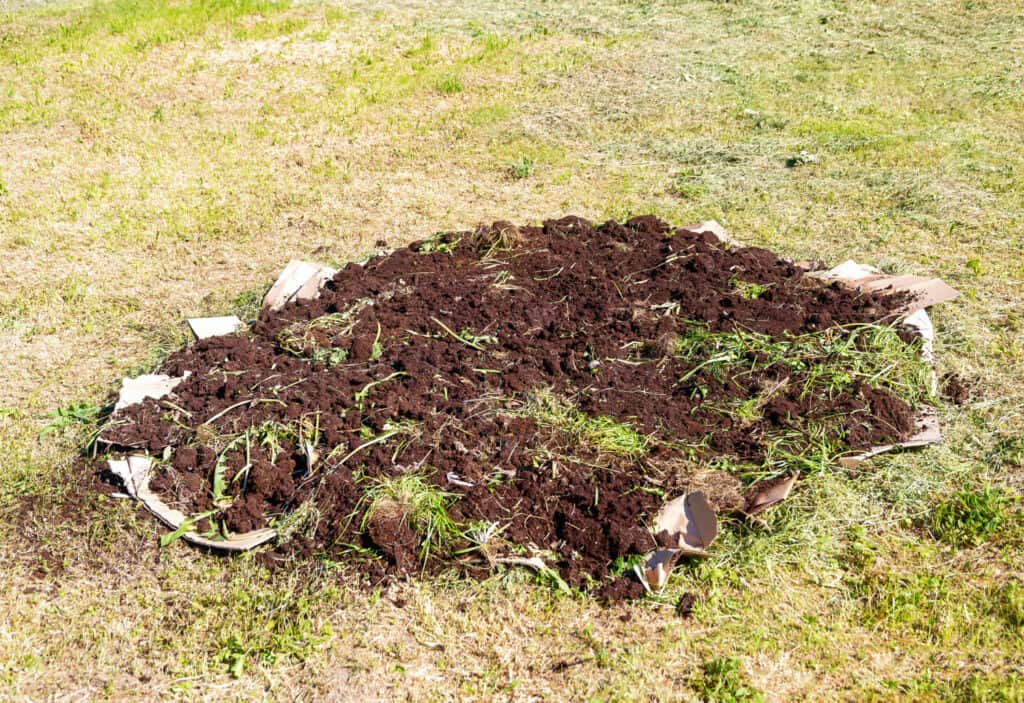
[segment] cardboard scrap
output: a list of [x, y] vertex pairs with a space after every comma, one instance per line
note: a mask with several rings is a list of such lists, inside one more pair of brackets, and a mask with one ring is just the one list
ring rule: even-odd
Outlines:
[[312, 299], [317, 296], [321, 287], [336, 274], [337, 270], [325, 265], [297, 260], [291, 260], [263, 299], [263, 309], [278, 310], [290, 301]]
[[680, 557], [687, 556], [708, 556], [707, 549], [718, 535], [717, 517], [702, 491], [695, 491], [675, 498], [662, 507], [655, 520], [654, 530], [663, 547], [648, 555], [642, 568], [638, 565], [634, 567], [634, 571], [648, 592], [659, 592], [667, 582], [669, 573]]
[[778, 504], [787, 498], [797, 480], [799, 473], [795, 471], [781, 477], [758, 482], [752, 485], [748, 491], [746, 508], [743, 512], [749, 517], [753, 517]]
[[940, 279], [934, 278], [926, 278], [910, 275], [889, 276], [875, 268], [848, 260], [833, 268], [823, 271], [809, 272], [808, 276], [826, 281], [835, 281], [859, 291], [872, 292], [887, 291], [891, 293], [908, 292], [913, 296], [901, 312], [908, 315], [936, 304], [954, 299], [958, 296], [958, 292]]
[[[152, 465], [152, 459], [144, 455], [131, 455], [124, 459], [109, 459], [108, 464], [110, 471], [120, 478], [124, 484], [126, 492], [132, 497], [141, 501], [146, 508], [172, 529], [177, 529], [188, 519], [185, 514], [169, 506], [149, 488]], [[276, 530], [266, 528], [246, 533], [230, 535], [227, 539], [217, 540], [206, 538], [192, 531], [185, 532], [181, 537], [188, 542], [214, 549], [230, 551], [242, 551], [251, 549], [276, 537]]]
[[108, 459], [108, 466], [111, 472], [121, 479], [126, 491], [130, 497], [138, 499], [139, 488], [148, 484], [151, 462], [148, 457], [130, 456], [126, 459], [120, 460]]
[[183, 377], [172, 377], [162, 374], [146, 374], [133, 378], [123, 378], [119, 396], [114, 409], [117, 411], [140, 402], [147, 398], [159, 399], [169, 394], [190, 372], [186, 372]]
[[729, 246], [738, 248], [743, 246], [738, 240], [731, 236], [721, 224], [714, 220], [710, 220], [695, 225], [683, 227], [684, 230], [694, 233], [710, 233], [719, 239], [719, 241]]
[[897, 448], [911, 448], [924, 446], [939, 442], [942, 438], [937, 410], [928, 408], [916, 420], [916, 432], [903, 442], [873, 447], [859, 454], [840, 458], [839, 462], [842, 467], [849, 469], [855, 467], [863, 461], [873, 456], [890, 451]]
[[205, 339], [210, 337], [234, 334], [243, 326], [243, 322], [235, 315], [228, 316], [197, 318], [192, 318], [187, 321], [189, 326], [197, 340]]

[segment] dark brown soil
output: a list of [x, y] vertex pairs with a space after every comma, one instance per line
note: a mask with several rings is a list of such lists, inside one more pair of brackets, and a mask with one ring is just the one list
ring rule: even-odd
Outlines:
[[[401, 506], [365, 521], [368, 488], [388, 479], [417, 474], [449, 496], [448, 515], [461, 526], [491, 521], [501, 527], [494, 542], [479, 550], [465, 537], [431, 550], [428, 569], [458, 562], [470, 571], [490, 565], [496, 554], [539, 553], [572, 587], [599, 588], [607, 599], [639, 596], [639, 584], [612, 579], [625, 562], [655, 546], [647, 523], [665, 500], [701, 482], [700, 459], [725, 455], [744, 465], [763, 459], [765, 434], [807, 418], [842, 416], [841, 439], [851, 451], [901, 439], [911, 428], [911, 408], [884, 390], [857, 384], [830, 398], [801, 394], [798, 378], [780, 386], [781, 371], [720, 380], [695, 368], [697, 361], [673, 354], [675, 339], [697, 324], [711, 331], [750, 330], [780, 338], [847, 324], [887, 320], [903, 300], [815, 283], [797, 266], [761, 248], [727, 248], [709, 233], [678, 229], [650, 216], [596, 226], [575, 216], [546, 222], [541, 228], [499, 223], [477, 231], [445, 234], [338, 272], [317, 300], [290, 304], [278, 313], [265, 313], [245, 333], [202, 340], [172, 355], [160, 371], [173, 375], [192, 374], [167, 398], [130, 407], [103, 436], [116, 449], [141, 449], [165, 458], [152, 485], [186, 514], [210, 510], [212, 480], [219, 456], [233, 505], [213, 517], [234, 532], [246, 532], [286, 518], [309, 500], [318, 513], [276, 551], [359, 560], [372, 575], [422, 570], [421, 532]], [[552, 426], [526, 411], [539, 388], [575, 407], [576, 419], [611, 418], [649, 436], [647, 451], [626, 455], [596, 445], [577, 429]], [[777, 387], [756, 423], [738, 423], [720, 412], [724, 404], [757, 396], [774, 383]], [[740, 480], [725, 474], [708, 493], [720, 511], [743, 507]], [[751, 283], [759, 287], [756, 297], [742, 293]], [[236, 439], [249, 430], [249, 443]]]
[[950, 373], [941, 379], [941, 394], [944, 399], [957, 406], [963, 405], [970, 399], [971, 390], [961, 377], [954, 373]]

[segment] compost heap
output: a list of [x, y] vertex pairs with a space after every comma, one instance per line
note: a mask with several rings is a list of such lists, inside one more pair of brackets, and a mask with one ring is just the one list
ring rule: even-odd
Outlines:
[[[201, 340], [169, 356], [160, 371], [185, 378], [170, 395], [117, 411], [103, 438], [115, 448], [143, 450], [160, 459], [150, 485], [166, 502], [199, 519], [195, 531], [210, 534], [276, 527], [279, 535], [266, 558], [318, 555], [351, 562], [374, 583], [396, 574], [454, 566], [483, 575], [507, 557], [538, 557], [568, 584], [616, 598], [644, 592], [621, 565], [658, 547], [651, 517], [672, 497], [700, 488], [718, 512], [745, 512], [752, 481], [810, 465], [780, 463], [778, 456], [798, 457], [828, 434], [835, 455], [899, 441], [912, 433], [914, 410], [905, 400], [858, 372], [821, 384], [811, 377], [821, 365], [771, 355], [802, 339], [850, 340], [861, 323], [892, 323], [907, 296], [858, 293], [806, 277], [804, 268], [760, 248], [727, 246], [709, 232], [673, 228], [651, 215], [597, 226], [574, 216], [524, 228], [501, 222], [472, 232], [445, 233], [339, 271], [315, 299], [293, 302], [276, 312], [265, 309], [245, 332]], [[723, 343], [747, 340], [739, 352]]]

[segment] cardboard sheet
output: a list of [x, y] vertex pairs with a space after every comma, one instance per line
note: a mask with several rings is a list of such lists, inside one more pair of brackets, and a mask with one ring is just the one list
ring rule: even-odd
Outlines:
[[126, 377], [122, 379], [122, 385], [119, 392], [119, 396], [114, 408], [115, 412], [124, 408], [138, 403], [147, 398], [161, 398], [169, 394], [189, 374], [181, 377], [172, 377], [162, 374], [147, 374], [132, 378]]
[[826, 281], [834, 281], [859, 291], [876, 292], [909, 292], [913, 297], [901, 311], [905, 316], [936, 304], [954, 299], [959, 295], [957, 291], [939, 279], [905, 275], [894, 276], [885, 274], [875, 268], [849, 260], [829, 270], [807, 273], [810, 277]]
[[[187, 518], [184, 513], [170, 507], [148, 488], [152, 466], [152, 458], [142, 455], [131, 455], [124, 459], [107, 461], [110, 471], [120, 478], [124, 484], [126, 492], [133, 498], [140, 500], [147, 509], [173, 530], [180, 528]], [[249, 550], [274, 538], [277, 531], [266, 528], [246, 533], [230, 535], [228, 539], [218, 540], [210, 539], [191, 531], [185, 532], [181, 538], [191, 543], [215, 549], [233, 551]]]
[[648, 555], [642, 568], [638, 565], [633, 570], [648, 592], [658, 592], [666, 585], [670, 571], [681, 557], [708, 556], [707, 549], [718, 535], [717, 517], [702, 491], [695, 491], [676, 498], [664, 505], [656, 517], [653, 530], [664, 546]]
[[324, 284], [337, 273], [336, 269], [320, 264], [296, 260], [292, 260], [287, 265], [264, 298], [262, 306], [266, 309], [278, 310], [292, 300], [301, 300], [315, 298]]
[[235, 315], [217, 317], [193, 318], [187, 321], [189, 326], [197, 340], [201, 340], [210, 337], [234, 334], [243, 326], [243, 322]]

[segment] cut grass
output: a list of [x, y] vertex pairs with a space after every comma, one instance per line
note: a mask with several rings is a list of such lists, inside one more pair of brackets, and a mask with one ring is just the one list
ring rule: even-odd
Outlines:
[[[694, 698], [706, 691], [704, 662], [737, 660], [742, 684], [777, 700], [1019, 700], [1022, 694], [1019, 566], [1024, 548], [1014, 517], [977, 547], [948, 545], [929, 534], [932, 512], [963, 489], [1020, 497], [1024, 424], [1024, 347], [1019, 313], [1024, 179], [1019, 4], [1011, 0], [875, 3], [801, 2], [558, 5], [363, 3], [352, 5], [117, 1], [41, 7], [18, 0], [0, 13], [0, 245], [7, 284], [0, 293], [0, 334], [8, 372], [0, 389], [0, 609], [0, 698], [224, 699], [323, 698], [340, 689], [361, 697], [605, 699]], [[674, 223], [719, 219], [744, 242], [834, 262], [849, 257], [908, 273], [942, 276], [965, 295], [934, 312], [940, 370], [978, 383], [969, 405], [943, 411], [944, 443], [928, 450], [875, 459], [851, 474], [823, 471], [807, 476], [787, 503], [766, 515], [767, 530], [727, 524], [711, 560], [677, 569], [666, 598], [700, 594], [693, 621], [683, 623], [656, 602], [614, 611], [532, 587], [530, 574], [512, 571], [489, 582], [398, 585], [371, 597], [315, 573], [301, 586], [281, 570], [269, 576], [243, 558], [217, 561], [179, 544], [155, 553], [156, 524], [132, 505], [94, 495], [77, 502], [72, 464], [92, 428], [76, 422], [37, 439], [56, 407], [107, 404], [120, 376], [142, 372], [187, 340], [184, 317], [255, 309], [261, 293], [290, 257], [356, 261], [383, 236], [398, 247], [432, 229], [461, 229], [493, 219], [534, 220], [566, 212], [602, 219], [653, 212]], [[526, 178], [512, 178], [508, 166], [526, 154], [538, 164]], [[818, 162], [786, 169], [785, 161], [805, 150]], [[461, 91], [438, 90], [446, 76], [457, 76]], [[25, 519], [25, 502], [53, 508]], [[870, 598], [854, 590], [856, 579], [868, 579]]]
[[686, 332], [677, 340], [675, 353], [696, 363], [680, 380], [680, 384], [707, 374], [719, 382], [746, 378], [774, 366], [802, 379], [802, 397], [812, 393], [831, 397], [856, 383], [886, 389], [916, 408], [931, 399], [932, 369], [922, 357], [919, 345], [906, 342], [900, 337], [897, 326], [860, 325], [780, 339], [744, 330], [712, 333], [702, 323], [690, 323]]
[[456, 496], [441, 490], [421, 474], [416, 473], [377, 480], [364, 488], [362, 501], [366, 502], [360, 528], [365, 532], [373, 521], [382, 517], [395, 518], [415, 531], [420, 536], [419, 555], [424, 563], [432, 553], [449, 551], [454, 540], [463, 532], [449, 516], [447, 510]]
[[544, 388], [536, 390], [529, 394], [519, 412], [534, 419], [542, 425], [547, 426], [568, 434], [572, 443], [582, 441], [587, 443], [597, 450], [620, 456], [639, 457], [646, 453], [652, 441], [650, 437], [641, 434], [629, 425], [604, 416], [591, 417], [577, 409], [563, 399], [558, 397], [551, 389]]

